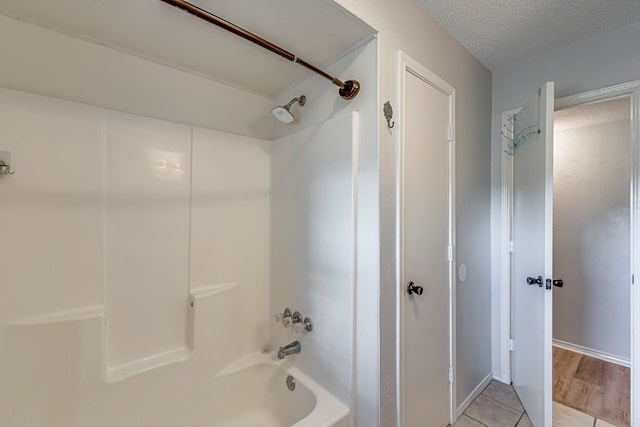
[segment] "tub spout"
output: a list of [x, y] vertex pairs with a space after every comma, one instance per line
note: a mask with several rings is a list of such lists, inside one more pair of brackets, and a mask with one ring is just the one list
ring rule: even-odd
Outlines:
[[293, 342], [284, 347], [280, 347], [280, 348], [277, 354], [278, 359], [283, 359], [287, 356], [293, 354], [300, 353], [301, 349], [301, 343], [297, 340]]

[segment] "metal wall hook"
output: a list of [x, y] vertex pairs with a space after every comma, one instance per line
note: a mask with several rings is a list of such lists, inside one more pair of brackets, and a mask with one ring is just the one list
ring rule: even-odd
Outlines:
[[5, 164], [5, 162], [0, 160], [0, 176], [9, 175], [11, 175], [15, 174], [15, 171], [11, 169], [10, 165]]
[[388, 128], [391, 129], [395, 126], [395, 120], [392, 124], [391, 120], [393, 117], [393, 110], [391, 105], [389, 101], [387, 101], [384, 105], [383, 111], [385, 119], [386, 119], [388, 124]]

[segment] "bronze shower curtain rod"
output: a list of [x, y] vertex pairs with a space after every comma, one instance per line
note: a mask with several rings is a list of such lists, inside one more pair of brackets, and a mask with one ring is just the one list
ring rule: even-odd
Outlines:
[[343, 82], [337, 78], [332, 76], [301, 59], [290, 52], [254, 34], [219, 17], [184, 0], [160, 0], [166, 3], [183, 10], [197, 17], [237, 35], [262, 47], [288, 60], [299, 64], [329, 80], [335, 85], [339, 87], [339, 95], [344, 99], [349, 100], [355, 98], [359, 91], [360, 85], [358, 81], [354, 80], [350, 80]]

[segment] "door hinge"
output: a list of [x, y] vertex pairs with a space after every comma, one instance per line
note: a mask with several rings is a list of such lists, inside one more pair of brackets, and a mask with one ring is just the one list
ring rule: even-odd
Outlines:
[[446, 255], [447, 257], [447, 261], [453, 261], [453, 246], [447, 246], [446, 251], [447, 251]]
[[453, 383], [454, 379], [454, 370], [453, 366], [449, 366], [448, 370], [448, 374], [449, 382], [452, 383]]
[[509, 347], [509, 351], [512, 352], [514, 351], [514, 341], [513, 339], [509, 339], [508, 342]]
[[508, 251], [509, 253], [513, 253], [514, 251], [514, 241], [512, 240], [511, 239], [508, 243]]
[[448, 128], [448, 141], [450, 144], [453, 140], [453, 137], [452, 128], [450, 125]]

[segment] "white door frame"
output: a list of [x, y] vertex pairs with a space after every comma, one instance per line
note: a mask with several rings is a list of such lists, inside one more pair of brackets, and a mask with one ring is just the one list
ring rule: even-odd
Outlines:
[[450, 423], [454, 424], [456, 403], [455, 356], [456, 343], [455, 324], [456, 313], [455, 308], [456, 282], [455, 278], [456, 270], [455, 244], [456, 240], [455, 227], [455, 88], [402, 51], [399, 51], [398, 96], [398, 116], [400, 123], [400, 128], [396, 138], [396, 176], [397, 194], [396, 215], [398, 219], [396, 234], [396, 260], [397, 270], [396, 285], [398, 290], [396, 303], [397, 325], [396, 359], [397, 363], [397, 390], [398, 426], [404, 427], [404, 368], [402, 353], [404, 346], [404, 316], [405, 288], [403, 274], [403, 222], [399, 219], [403, 218], [404, 195], [403, 176], [404, 169], [403, 152], [405, 138], [403, 122], [404, 116], [404, 103], [405, 73], [410, 72], [435, 88], [449, 96], [450, 137], [449, 150], [449, 228], [448, 232], [449, 236], [450, 257], [449, 268], [449, 317], [448, 321], [449, 329], [449, 366], [452, 367], [453, 379], [450, 383], [449, 392], [450, 402], [449, 413]]
[[[640, 270], [640, 207], [640, 80], [562, 98], [555, 100], [555, 111], [579, 105], [627, 96], [631, 98], [631, 154], [630, 219], [631, 281], [635, 276], [635, 272]], [[511, 360], [510, 345], [512, 317], [511, 308], [511, 281], [512, 267], [511, 263], [512, 197], [512, 158], [507, 153], [509, 140], [502, 137], [501, 174], [501, 213], [500, 246], [500, 372], [494, 375], [504, 383], [511, 383]], [[631, 334], [630, 338], [631, 348], [631, 427], [640, 427], [640, 369], [634, 369], [640, 366], [640, 315], [633, 315], [640, 312], [640, 293], [630, 284], [631, 318]], [[519, 109], [502, 112], [502, 127], [509, 126], [509, 120]]]

